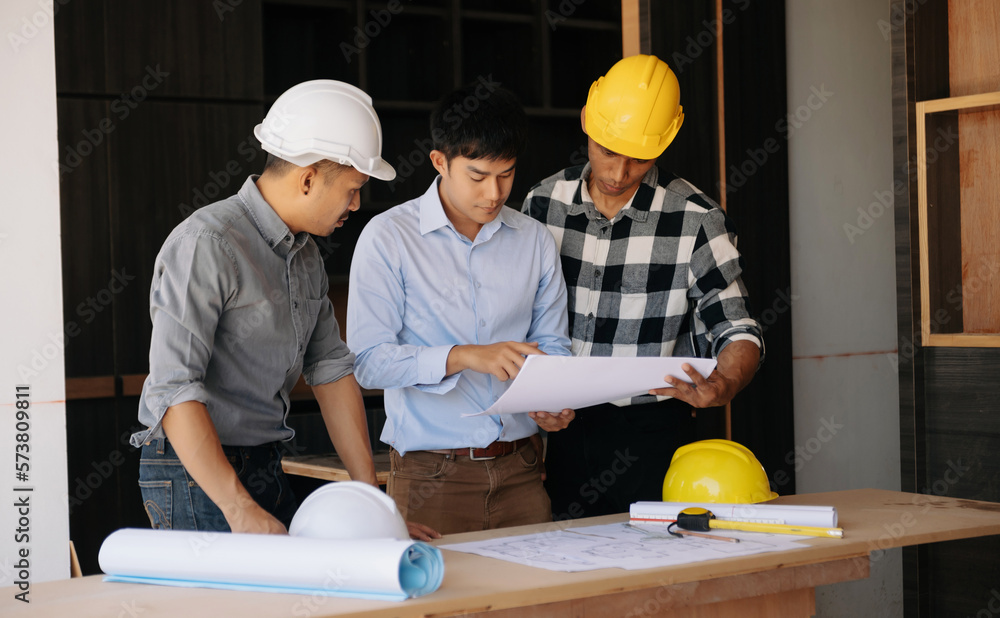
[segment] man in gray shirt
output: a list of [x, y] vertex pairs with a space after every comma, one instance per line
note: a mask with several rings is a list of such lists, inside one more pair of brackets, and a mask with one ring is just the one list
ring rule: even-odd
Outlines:
[[[294, 432], [287, 424], [290, 391], [302, 374], [311, 385], [332, 440], [353, 479], [376, 484], [363, 402], [353, 371], [354, 356], [343, 342], [328, 294], [329, 285], [320, 251], [309, 234], [328, 236], [360, 207], [360, 190], [370, 176], [390, 181], [396, 173], [381, 157], [381, 128], [368, 96], [354, 86], [330, 80], [316, 80], [297, 85], [280, 96], [254, 133], [269, 154], [263, 174], [248, 178], [237, 195], [198, 210], [169, 234], [156, 260], [150, 295], [152, 330], [149, 374], [140, 400], [139, 419], [148, 429], [132, 435], [132, 444], [142, 447], [139, 482], [152, 527], [284, 534], [297, 505], [281, 469], [279, 442], [292, 439]], [[424, 539], [433, 531], [411, 525], [411, 532]]]

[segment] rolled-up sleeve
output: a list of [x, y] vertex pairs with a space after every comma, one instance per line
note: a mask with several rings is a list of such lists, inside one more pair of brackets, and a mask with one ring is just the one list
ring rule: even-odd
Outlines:
[[752, 317], [748, 294], [741, 278], [743, 259], [736, 248], [736, 234], [731, 222], [721, 210], [713, 209], [704, 216], [701, 227], [695, 239], [695, 244], [690, 263], [690, 274], [691, 284], [689, 293], [696, 302], [695, 315], [707, 328], [706, 336], [711, 344], [713, 357], [717, 357], [720, 352], [733, 341], [746, 340], [755, 343], [762, 351], [761, 358], [763, 362], [763, 342], [762, 331], [757, 321]]
[[169, 407], [188, 401], [208, 402], [208, 397], [204, 382], [206, 370], [212, 355], [215, 333], [221, 313], [228, 303], [235, 302], [239, 291], [238, 271], [233, 251], [221, 237], [212, 233], [201, 232], [182, 235], [167, 241], [156, 259], [150, 293], [150, 312], [152, 323], [150, 354], [150, 372], [145, 385], [138, 420], [149, 428], [145, 438], [162, 436], [160, 421]]

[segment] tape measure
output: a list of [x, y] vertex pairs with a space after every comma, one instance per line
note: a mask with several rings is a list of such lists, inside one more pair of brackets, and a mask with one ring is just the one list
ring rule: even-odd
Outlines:
[[826, 537], [843, 538], [844, 532], [842, 528], [828, 528], [767, 523], [729, 521], [716, 519], [715, 515], [709, 510], [698, 507], [689, 507], [680, 511], [675, 522], [668, 527], [668, 532], [677, 536], [681, 536], [671, 531], [670, 527], [674, 525], [681, 529], [704, 532], [714, 529], [724, 529], [757, 532]]
[[690, 507], [680, 511], [677, 516], [676, 525], [681, 528], [688, 530], [699, 531], [709, 531], [712, 527], [710, 522], [716, 519], [715, 515], [710, 511], [706, 509], [698, 507]]

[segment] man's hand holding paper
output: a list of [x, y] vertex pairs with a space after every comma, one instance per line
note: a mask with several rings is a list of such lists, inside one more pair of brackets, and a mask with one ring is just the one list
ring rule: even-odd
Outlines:
[[689, 365], [703, 378], [711, 375], [716, 366], [716, 361], [712, 359], [665, 357], [563, 357], [532, 355], [526, 358], [511, 386], [497, 402], [479, 415], [508, 414], [545, 411], [550, 412], [581, 408], [648, 393], [664, 383], [664, 376], [685, 375], [680, 369], [683, 364]]
[[452, 348], [447, 359], [446, 374], [451, 375], [467, 369], [485, 374], [491, 374], [501, 381], [505, 381], [515, 378], [524, 362], [526, 356], [535, 355], [545, 355], [539, 348], [537, 342], [525, 342], [505, 341], [487, 345], [457, 345]]
[[575, 417], [575, 410], [567, 408], [559, 412], [532, 411], [528, 414], [541, 428], [547, 432], [552, 432], [561, 430], [566, 428]]
[[649, 394], [678, 398], [696, 408], [706, 408], [728, 404], [751, 380], [759, 364], [759, 350], [755, 344], [742, 340], [733, 342], [723, 349], [719, 356], [716, 369], [705, 377], [687, 362], [680, 366], [687, 378], [673, 377], [678, 374], [667, 375], [665, 381], [671, 386], [662, 388], [650, 389]]

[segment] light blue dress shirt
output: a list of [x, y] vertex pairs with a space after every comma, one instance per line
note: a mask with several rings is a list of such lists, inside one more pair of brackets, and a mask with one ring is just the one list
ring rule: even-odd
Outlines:
[[354, 357], [342, 339], [327, 293], [329, 286], [323, 260], [315, 241], [305, 232], [294, 235], [261, 195], [252, 175], [236, 195], [198, 210], [171, 232], [156, 258], [150, 294], [150, 313], [153, 325], [150, 350], [150, 370], [140, 399], [138, 418], [148, 429], [132, 435], [133, 446], [164, 436], [161, 420], [168, 407], [187, 401], [204, 402], [223, 445], [252, 446], [293, 438], [294, 432], [286, 423], [291, 391], [301, 374], [310, 385], [332, 382], [352, 373]]
[[526, 414], [462, 418], [462, 414], [483, 411], [495, 402], [510, 385], [493, 376], [468, 370], [446, 377], [446, 361], [452, 346], [464, 344], [484, 345], [506, 341], [538, 342], [540, 350], [551, 355], [570, 356], [566, 290], [555, 242], [544, 225], [506, 206], [495, 220], [483, 226], [473, 242], [457, 232], [445, 214], [438, 192], [438, 177], [424, 195], [374, 217], [361, 234], [351, 264], [348, 311], [348, 346], [356, 353], [355, 376], [364, 387], [384, 389], [387, 420], [380, 439], [404, 455], [407, 451], [486, 446], [495, 440], [512, 441], [535, 434], [539, 426]]

